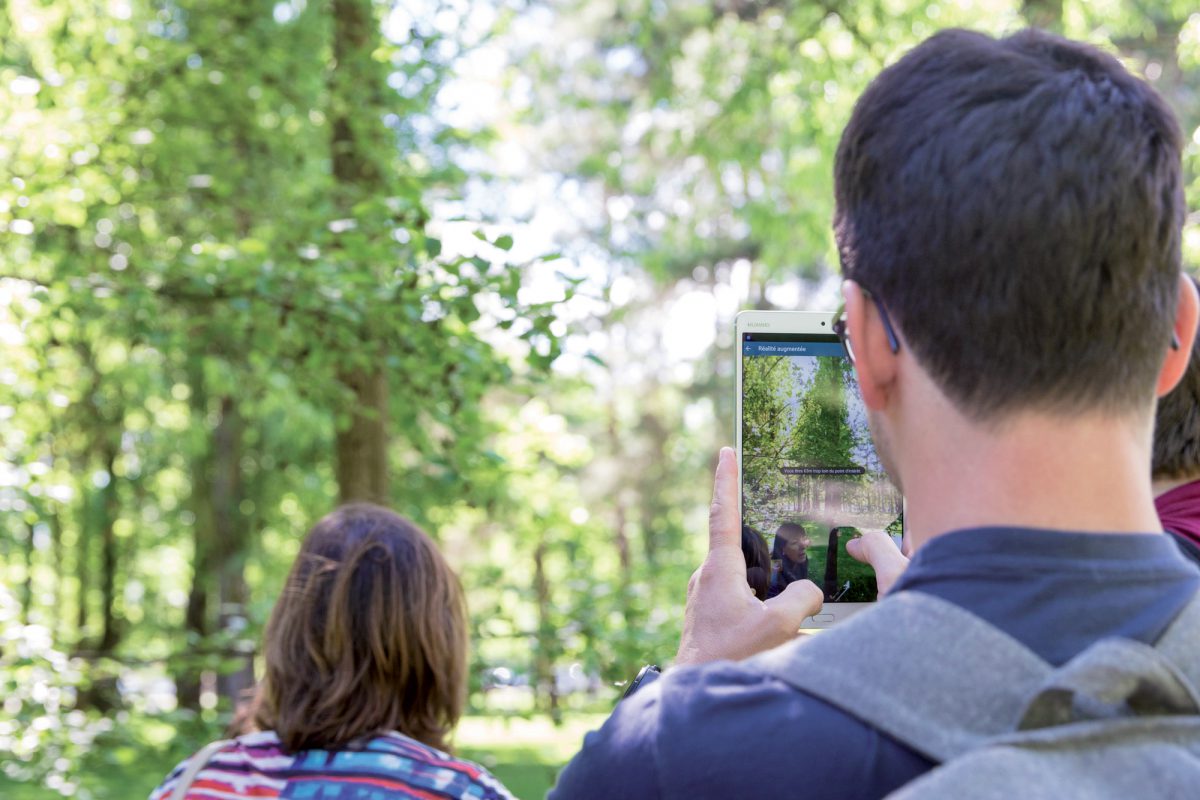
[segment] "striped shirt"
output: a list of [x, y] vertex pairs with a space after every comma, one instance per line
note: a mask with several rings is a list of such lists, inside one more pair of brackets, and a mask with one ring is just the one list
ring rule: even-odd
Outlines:
[[[186, 794], [187, 800], [235, 800], [241, 798], [319, 798], [323, 800], [389, 800], [396, 798], [417, 798], [421, 800], [445, 800], [449, 798], [468, 798], [472, 800], [514, 800], [512, 796], [498, 780], [480, 766], [451, 756], [396, 732], [378, 736], [355, 748], [334, 751], [310, 750], [287, 754], [273, 731], [240, 736], [216, 753], [199, 773]], [[149, 800], [169, 800], [177, 782], [191, 759], [183, 761], [150, 796]]]

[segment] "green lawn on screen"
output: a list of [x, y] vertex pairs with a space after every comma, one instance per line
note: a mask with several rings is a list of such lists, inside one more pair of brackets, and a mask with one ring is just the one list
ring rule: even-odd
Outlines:
[[[840, 598], [840, 602], [868, 602], [874, 600], [877, 592], [874, 572], [871, 567], [856, 560], [849, 554], [846, 548], [848, 542], [853, 538], [854, 528], [843, 528], [838, 543], [837, 576], [837, 592], [847, 579], [851, 581], [851, 589]], [[807, 548], [809, 564], [808, 577], [819, 587], [824, 588], [824, 583], [828, 546], [829, 530], [810, 523], [805, 523], [805, 528], [815, 545]]]

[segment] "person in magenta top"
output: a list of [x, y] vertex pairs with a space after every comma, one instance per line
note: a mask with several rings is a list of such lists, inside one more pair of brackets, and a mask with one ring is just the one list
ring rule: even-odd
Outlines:
[[1200, 361], [1197, 357], [1198, 347], [1194, 346], [1189, 366], [1177, 387], [1159, 400], [1157, 405], [1152, 458], [1152, 471], [1155, 506], [1164, 530], [1171, 534], [1185, 555], [1200, 563]]

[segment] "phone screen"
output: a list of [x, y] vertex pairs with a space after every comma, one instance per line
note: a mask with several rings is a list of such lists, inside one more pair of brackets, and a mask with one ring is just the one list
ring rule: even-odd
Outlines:
[[835, 334], [743, 333], [742, 340], [741, 424], [743, 545], [752, 586], [771, 598], [795, 580], [809, 579], [824, 590], [826, 602], [872, 602], [878, 594], [872, 568], [851, 558], [845, 544], [866, 529], [885, 530], [899, 545], [902, 532], [902, 498], [885, 473], [870, 436], [866, 412], [852, 366]]

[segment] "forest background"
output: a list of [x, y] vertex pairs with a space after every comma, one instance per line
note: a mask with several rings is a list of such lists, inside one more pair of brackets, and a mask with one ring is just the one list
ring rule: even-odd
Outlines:
[[[305, 529], [341, 499], [373, 499], [391, 505], [432, 531], [467, 584], [473, 622], [471, 715], [459, 736], [463, 751], [488, 763], [524, 797], [537, 796], [642, 662], [668, 660], [675, 647], [687, 577], [701, 555], [713, 454], [733, 437], [733, 315], [741, 308], [832, 308], [837, 302], [837, 261], [830, 234], [832, 153], [853, 102], [872, 75], [937, 28], [962, 25], [1002, 33], [1031, 23], [1105, 46], [1161, 90], [1185, 122], [1190, 207], [1200, 207], [1200, 17], [1192, 0], [558, 0], [54, 0], [7, 0], [0, 12], [0, 793], [14, 798], [144, 796], [174, 762], [223, 729], [237, 694], [251, 684], [261, 629]], [[1188, 264], [1200, 264], [1200, 219], [1193, 213], [1185, 235]]]

